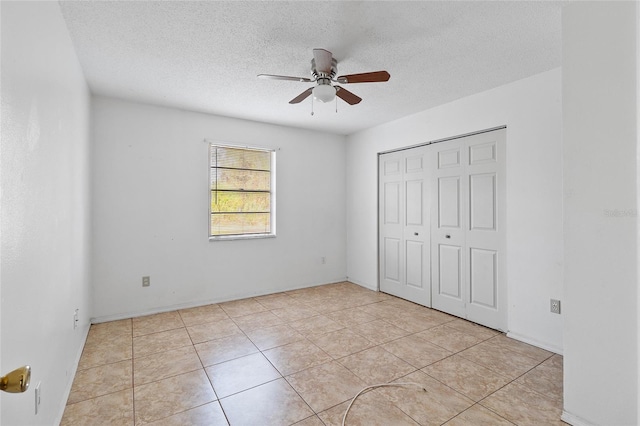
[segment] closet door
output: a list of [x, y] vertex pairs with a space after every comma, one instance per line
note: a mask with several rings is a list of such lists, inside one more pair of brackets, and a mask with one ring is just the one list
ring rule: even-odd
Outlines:
[[430, 226], [429, 213], [430, 209], [429, 202], [428, 165], [427, 146], [381, 155], [379, 161], [379, 256], [380, 290], [425, 306], [431, 306], [430, 275], [430, 251], [429, 236]]
[[502, 129], [436, 144], [432, 165], [432, 185], [435, 198], [432, 211], [432, 301], [435, 308], [492, 328], [507, 330], [506, 313], [507, 307], [505, 269], [505, 175], [504, 150], [506, 131]]
[[434, 308], [465, 318], [466, 314], [466, 299], [467, 293], [465, 279], [466, 264], [465, 247], [465, 231], [464, 227], [466, 204], [466, 197], [462, 196], [468, 191], [465, 177], [463, 139], [456, 139], [451, 141], [438, 143], [433, 146], [434, 152], [432, 163], [432, 181], [434, 200], [433, 205], [431, 231], [431, 242], [433, 255], [432, 262], [432, 302]]
[[507, 331], [506, 241], [506, 208], [505, 149], [506, 129], [476, 135], [465, 142], [467, 161], [466, 177], [468, 184], [468, 194], [466, 242], [468, 292], [467, 319], [497, 329]]

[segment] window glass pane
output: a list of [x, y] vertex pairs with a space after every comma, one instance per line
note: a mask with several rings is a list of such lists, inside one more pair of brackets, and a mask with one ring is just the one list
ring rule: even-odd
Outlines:
[[212, 191], [211, 200], [211, 212], [263, 212], [268, 213], [270, 209], [271, 194], [260, 192], [240, 192]]
[[271, 179], [269, 171], [240, 170], [232, 169], [220, 169], [213, 168], [211, 171], [211, 190], [226, 190], [269, 191], [270, 187]]
[[270, 213], [229, 214], [223, 214], [211, 214], [211, 231], [212, 235], [233, 235], [270, 233]]
[[263, 170], [270, 170], [271, 160], [271, 153], [267, 151], [261, 151], [246, 149], [219, 147], [213, 147], [211, 151], [211, 163], [212, 167], [234, 168], [242, 169]]

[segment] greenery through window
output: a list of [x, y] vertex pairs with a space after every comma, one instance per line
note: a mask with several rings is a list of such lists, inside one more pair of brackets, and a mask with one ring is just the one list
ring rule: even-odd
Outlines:
[[275, 153], [270, 150], [224, 146], [210, 144], [210, 238], [275, 236], [274, 215], [275, 196], [273, 189]]

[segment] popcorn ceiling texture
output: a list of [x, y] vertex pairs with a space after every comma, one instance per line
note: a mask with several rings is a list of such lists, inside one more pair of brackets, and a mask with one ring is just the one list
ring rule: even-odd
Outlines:
[[[565, 2], [436, 2], [361, 2], [131, 1], [60, 1], [61, 8], [91, 91], [97, 94], [227, 116], [343, 134], [348, 134], [561, 66], [561, 7]], [[259, 80], [255, 76], [260, 73], [309, 77], [313, 47], [329, 49], [338, 61], [338, 75], [381, 70], [388, 70], [392, 76], [388, 83], [347, 84], [348, 89], [364, 99], [360, 104], [351, 107], [339, 99], [337, 115], [335, 103], [314, 105], [315, 115], [311, 116], [311, 98], [295, 106], [287, 102], [312, 85], [300, 82]]]

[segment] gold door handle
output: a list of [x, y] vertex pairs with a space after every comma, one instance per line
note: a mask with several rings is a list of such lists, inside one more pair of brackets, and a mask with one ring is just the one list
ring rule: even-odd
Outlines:
[[12, 371], [5, 376], [0, 377], [0, 390], [11, 393], [20, 393], [24, 392], [28, 389], [30, 381], [31, 372], [31, 368], [27, 365]]

